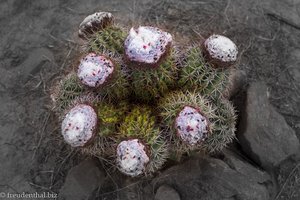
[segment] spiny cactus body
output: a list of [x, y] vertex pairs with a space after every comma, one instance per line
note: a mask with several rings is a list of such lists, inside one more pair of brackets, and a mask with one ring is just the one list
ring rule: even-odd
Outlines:
[[103, 53], [108, 55], [115, 56], [120, 55], [124, 53], [124, 43], [126, 36], [126, 32], [121, 28], [113, 25], [99, 31], [95, 33], [92, 37], [88, 39], [88, 41], [86, 45], [86, 50], [89, 52], [94, 52], [103, 54]]
[[191, 48], [188, 52], [179, 76], [179, 84], [183, 90], [187, 90], [199, 92], [200, 94], [210, 96], [213, 98], [218, 98], [222, 96], [229, 82], [230, 69], [216, 69], [212, 67], [209, 63], [207, 63], [202, 55], [201, 47], [196, 46]]
[[204, 153], [212, 153], [221, 150], [234, 139], [235, 125], [236, 115], [233, 107], [227, 100], [223, 99], [215, 103], [211, 102], [207, 99], [196, 93], [188, 92], [178, 92], [170, 94], [161, 100], [159, 107], [161, 119], [164, 122], [162, 126], [165, 126], [170, 135], [172, 143], [177, 147], [178, 151], [174, 153], [179, 156], [183, 153], [193, 150], [198, 150]]
[[124, 100], [128, 99], [131, 92], [131, 89], [129, 83], [127, 72], [124, 72], [121, 68], [120, 64], [117, 63], [115, 66], [115, 70], [114, 75], [110, 81], [104, 86], [98, 89], [97, 89], [96, 93], [109, 101], [117, 102], [120, 100]]
[[226, 99], [222, 99], [213, 103], [215, 108], [215, 116], [213, 120], [214, 126], [212, 133], [203, 144], [203, 148], [206, 152], [210, 153], [219, 152], [229, 144], [235, 139], [236, 121], [237, 117], [236, 112], [232, 104]]
[[127, 102], [121, 102], [116, 105], [112, 103], [107, 102], [100, 98], [98, 98], [93, 102], [97, 113], [98, 119], [98, 131], [93, 142], [90, 145], [80, 151], [84, 154], [103, 158], [109, 156], [107, 157], [112, 157], [114, 154], [116, 146], [116, 142], [118, 130], [118, 128], [123, 121], [128, 110], [128, 106]]
[[152, 102], [156, 99], [163, 96], [170, 90], [175, 87], [177, 81], [177, 77], [178, 69], [176, 65], [175, 58], [175, 54], [176, 56], [175, 50], [172, 50], [170, 55], [165, 58], [157, 68], [147, 70], [141, 69], [132, 69], [130, 73], [131, 77], [131, 81], [132, 91], [135, 99], [143, 101], [148, 103]]
[[[100, 12], [89, 16], [80, 24], [79, 36], [83, 38], [85, 42], [84, 55], [78, 67], [77, 74], [72, 72], [60, 81], [53, 89], [51, 95], [54, 102], [54, 109], [58, 114], [63, 112], [61, 130], [66, 142], [73, 147], [80, 147], [79, 152], [89, 156], [95, 156], [104, 160], [116, 167], [124, 174], [134, 177], [145, 175], [152, 175], [160, 169], [169, 158], [179, 160], [184, 155], [189, 155], [195, 152], [210, 154], [221, 150], [234, 139], [236, 115], [233, 107], [229, 101], [224, 98], [232, 85], [230, 76], [232, 69], [231, 65], [235, 63], [238, 51], [235, 44], [225, 36], [213, 35], [200, 45], [191, 47], [186, 51], [177, 43], [173, 41], [171, 34], [151, 26], [142, 26], [130, 29], [129, 33], [114, 23], [111, 13]], [[181, 49], [186, 53], [179, 53]]]
[[53, 104], [53, 110], [55, 111], [59, 114], [63, 112], [70, 104], [73, 100], [81, 95], [85, 90], [84, 86], [80, 83], [80, 81], [75, 72], [71, 72], [64, 77], [54, 86], [52, 90], [51, 97]]
[[126, 116], [124, 121], [120, 127], [120, 138], [129, 138], [138, 139], [145, 144], [148, 154], [150, 161], [145, 167], [144, 174], [150, 174], [154, 173], [157, 169], [161, 168], [166, 160], [168, 153], [168, 148], [167, 144], [163, 140], [160, 134], [160, 130], [156, 126], [156, 120], [154, 116], [153, 117], [150, 108], [137, 106], [137, 107], [133, 108], [131, 112]]
[[213, 134], [214, 126], [214, 121], [215, 113], [214, 109], [209, 100], [196, 93], [178, 91], [169, 94], [160, 100], [158, 108], [158, 112], [160, 112], [160, 119], [162, 123], [161, 125], [164, 129], [168, 136], [173, 146], [174, 153], [178, 158], [182, 154], [187, 152], [191, 150], [203, 150], [203, 144], [210, 135]]
[[125, 116], [128, 111], [128, 104], [125, 102], [121, 102], [117, 105], [115, 105], [111, 103], [101, 102], [97, 102], [99, 103], [96, 103], [97, 112], [99, 120], [100, 127], [99, 134], [101, 136], [109, 136], [117, 133], [117, 126], [124, 120]]

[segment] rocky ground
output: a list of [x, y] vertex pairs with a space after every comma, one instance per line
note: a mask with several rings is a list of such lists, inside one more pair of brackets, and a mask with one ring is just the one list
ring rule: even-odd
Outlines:
[[[109, 1], [87, 0], [83, 2], [67, 0], [1, 0], [0, 5], [0, 71], [1, 75], [0, 84], [0, 192], [20, 193], [25, 192], [45, 192], [59, 193], [59, 199], [183, 199], [224, 199], [228, 200], [253, 199], [300, 199], [300, 151], [299, 147], [300, 127], [300, 2], [295, 0], [205, 0], [201, 1], [191, 0], [179, 1], [171, 0], [153, 1], [149, 0], [135, 1], [113, 0]], [[247, 76], [236, 84], [240, 89], [232, 98], [239, 112], [237, 139], [228, 149], [213, 157], [202, 158], [196, 156], [176, 166], [167, 167], [153, 178], [137, 179], [129, 179], [119, 174], [106, 173], [101, 160], [89, 159], [80, 156], [54, 137], [57, 132], [57, 125], [53, 115], [49, 111], [49, 86], [69, 66], [80, 50], [80, 42], [76, 34], [79, 23], [87, 15], [99, 10], [113, 12], [120, 24], [128, 25], [149, 24], [163, 27], [180, 39], [190, 44], [212, 33], [226, 34], [238, 44], [240, 51], [238, 67]]]

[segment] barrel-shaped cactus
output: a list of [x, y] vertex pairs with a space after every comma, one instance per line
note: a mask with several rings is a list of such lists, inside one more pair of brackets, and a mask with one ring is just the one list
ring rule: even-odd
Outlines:
[[235, 122], [236, 115], [232, 106], [225, 99], [216, 104], [210, 101], [206, 98], [197, 93], [189, 92], [180, 92], [182, 91], [172, 93], [161, 99], [158, 109], [159, 110], [162, 123], [161, 125], [169, 135], [170, 140], [174, 147], [176, 156], [180, 157], [181, 154], [194, 150], [200, 151], [204, 153], [210, 153], [221, 150], [223, 148], [234, 138]]
[[123, 29], [123, 28], [114, 25], [105, 28], [97, 32], [90, 38], [88, 40], [85, 47], [86, 51], [90, 52], [94, 52], [103, 54], [103, 53], [108, 55], [115, 56], [124, 53], [124, 42], [126, 37], [126, 33]]
[[82, 95], [82, 94], [85, 90], [84, 86], [80, 83], [80, 81], [75, 72], [71, 72], [68, 74], [55, 84], [51, 91], [51, 98], [53, 103], [52, 108], [55, 111], [59, 114], [61, 114], [71, 103], [75, 98], [77, 98]]
[[222, 96], [226, 89], [229, 83], [229, 76], [232, 70], [221, 68], [214, 68], [210, 63], [206, 62], [202, 54], [202, 49], [198, 46], [190, 48], [188, 52], [184, 61], [183, 67], [180, 72], [179, 77], [179, 84], [183, 90], [195, 91], [203, 95], [212, 96], [210, 97], [217, 98], [222, 97]]
[[[131, 112], [125, 117], [124, 122], [120, 126], [119, 135], [120, 141], [124, 141], [128, 138], [139, 140], [139, 142], [143, 143], [143, 147], [147, 153], [147, 154], [150, 159], [149, 163], [145, 164], [143, 172], [145, 174], [151, 174], [162, 166], [166, 160], [168, 154], [168, 150], [167, 145], [163, 140], [162, 136], [160, 135], [160, 131], [156, 125], [156, 120], [152, 113], [150, 109], [146, 107], [137, 106], [133, 108]], [[137, 176], [141, 173], [136, 173]], [[133, 176], [133, 174], [127, 174]]]
[[98, 119], [98, 131], [93, 142], [85, 148], [81, 149], [82, 154], [91, 155], [104, 158], [105, 157], [114, 155], [116, 144], [116, 137], [118, 132], [118, 128], [123, 121], [128, 110], [128, 103], [124, 101], [116, 105], [112, 103], [104, 101], [103, 99], [98, 97], [94, 102], [94, 107], [95, 107]]
[[131, 69], [130, 73], [131, 79], [131, 88], [134, 98], [143, 102], [149, 103], [154, 101], [163, 96], [171, 90], [176, 86], [178, 69], [176, 65], [176, 54], [175, 50], [171, 50], [170, 54], [164, 59], [158, 67], [149, 70], [143, 69]]
[[158, 28], [150, 26], [140, 26], [129, 29], [123, 28], [114, 23], [114, 18], [111, 13], [103, 12], [98, 12], [86, 17], [79, 27], [79, 35], [85, 43], [83, 54], [77, 61], [76, 72], [71, 72], [60, 80], [51, 90], [51, 97], [53, 101], [53, 109], [61, 120], [61, 132], [60, 136], [66, 143], [85, 155], [98, 157], [112, 165], [110, 169], [117, 169], [124, 174], [133, 177], [155, 174], [170, 159], [180, 160], [183, 155], [189, 155], [194, 152], [200, 152], [207, 155], [220, 151], [234, 139], [236, 116], [234, 108], [227, 98], [232, 88], [232, 65], [236, 62], [238, 54], [237, 47], [229, 38], [219, 35], [212, 35], [201, 44], [186, 48], [175, 42], [171, 34]]

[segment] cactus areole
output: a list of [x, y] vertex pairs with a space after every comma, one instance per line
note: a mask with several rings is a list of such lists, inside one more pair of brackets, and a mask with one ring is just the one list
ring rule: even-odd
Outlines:
[[137, 29], [131, 28], [128, 36], [125, 41], [125, 53], [128, 60], [141, 64], [146, 64], [155, 66], [168, 51], [170, 47], [172, 40], [172, 36], [168, 33], [163, 31], [158, 28], [147, 26], [141, 26]]
[[84, 85], [95, 88], [100, 86], [107, 82], [108, 79], [110, 79], [113, 73], [114, 69], [114, 65], [112, 61], [108, 58], [104, 56], [93, 53], [88, 53], [85, 57], [81, 59], [78, 69], [78, 73], [77, 74], [80, 80]]
[[175, 121], [175, 125], [177, 132], [178, 135], [181, 139], [183, 141], [190, 145], [194, 145], [206, 139], [209, 132], [209, 123], [206, 117], [201, 114], [198, 110], [194, 108], [189, 106], [185, 106], [179, 113]]
[[149, 162], [149, 158], [146, 152], [144, 144], [143, 144], [137, 139], [129, 139], [131, 140], [123, 141], [118, 145], [117, 150], [117, 164], [119, 168], [120, 171], [127, 175], [134, 177], [139, 175], [143, 173], [145, 169], [146, 164]]
[[62, 134], [64, 138], [65, 141], [73, 147], [82, 147], [89, 143], [92, 139], [95, 133], [96, 133], [97, 121], [97, 115], [95, 111], [91, 106], [83, 104], [79, 104], [74, 107], [66, 114], [61, 126]]
[[205, 40], [204, 45], [204, 54], [205, 52], [207, 58], [212, 62], [212, 64], [219, 66], [217, 67], [229, 66], [234, 63], [237, 59], [238, 51], [237, 46], [228, 38], [224, 36], [220, 35], [216, 35], [214, 34]]

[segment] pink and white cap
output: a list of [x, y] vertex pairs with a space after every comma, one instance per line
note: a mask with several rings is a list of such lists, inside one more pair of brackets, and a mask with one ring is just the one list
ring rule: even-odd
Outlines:
[[65, 141], [73, 147], [81, 147], [87, 144], [93, 137], [96, 130], [97, 122], [97, 115], [95, 111], [91, 106], [84, 104], [79, 104], [74, 107], [66, 114], [61, 126], [62, 134], [63, 136]]
[[205, 140], [207, 136], [209, 131], [208, 126], [208, 121], [198, 110], [194, 108], [189, 106], [185, 106], [180, 112], [177, 117], [175, 122], [175, 126], [177, 131], [178, 136], [185, 142], [191, 145], [194, 145], [200, 142]]
[[137, 139], [132, 139], [124, 141], [123, 141], [118, 145], [117, 150], [117, 164], [120, 171], [125, 174], [133, 177], [141, 174], [144, 172], [146, 164], [149, 162], [149, 158], [145, 150], [145, 146]]
[[211, 35], [204, 43], [204, 45], [211, 58], [219, 60], [222, 62], [235, 62], [237, 58], [238, 50], [236, 45], [228, 38], [224, 36], [213, 34], [215, 35]]
[[128, 36], [125, 41], [125, 51], [126, 55], [130, 61], [134, 61], [136, 62], [149, 64], [153, 64], [157, 63], [160, 59], [167, 51], [167, 46], [172, 43], [172, 38], [171, 34], [163, 31], [158, 28], [149, 26], [141, 26], [136, 29], [131, 28]]
[[81, 59], [78, 70], [77, 74], [82, 83], [87, 86], [92, 87], [98, 87], [104, 84], [111, 76], [114, 70], [114, 65], [112, 61], [104, 56], [93, 53], [88, 53], [85, 57]]

